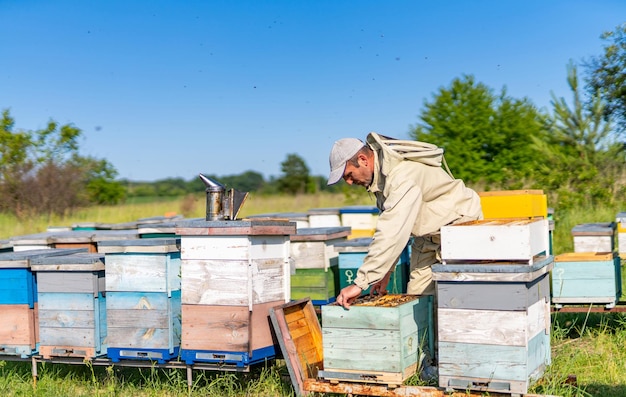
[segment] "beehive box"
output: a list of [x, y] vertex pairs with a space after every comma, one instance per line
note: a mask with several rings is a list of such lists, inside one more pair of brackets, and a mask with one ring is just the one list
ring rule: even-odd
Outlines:
[[107, 312], [108, 344], [107, 356], [115, 362], [125, 359], [154, 360], [162, 363], [177, 356], [180, 348], [181, 320], [180, 239], [172, 238], [150, 238], [130, 240], [101, 241], [98, 249], [106, 255], [107, 263], [106, 275], [107, 295], [106, 308]]
[[322, 306], [323, 369], [318, 375], [324, 379], [400, 385], [409, 377], [416, 373], [421, 358], [425, 355], [430, 355], [434, 348], [434, 343], [432, 330], [433, 320], [432, 296], [390, 294], [371, 298], [360, 298], [347, 310], [336, 304]]
[[11, 237], [10, 240], [14, 252], [19, 252], [23, 251], [36, 250], [48, 249], [53, 248], [52, 242], [50, 240], [51, 232], [45, 232], [43, 233], [38, 233]]
[[248, 216], [248, 219], [264, 219], [283, 220], [287, 220], [296, 223], [296, 229], [307, 228], [311, 227], [309, 224], [308, 213], [304, 212], [277, 212], [275, 213], [270, 213], [256, 214]]
[[553, 265], [553, 257], [547, 256], [529, 266], [516, 263], [488, 262], [477, 264], [433, 265], [433, 278], [437, 283], [437, 328], [439, 385], [446, 388], [492, 392], [525, 394], [533, 381], [540, 377], [551, 361], [550, 348], [550, 294], [549, 273]]
[[619, 256], [614, 252], [601, 253], [587, 252], [585, 253], [564, 253], [555, 257], [552, 273], [552, 301], [559, 306], [563, 304], [604, 304], [608, 308], [614, 307], [618, 302], [622, 292], [621, 281], [621, 265]]
[[51, 232], [48, 240], [54, 248], [85, 248], [91, 253], [97, 253], [97, 245], [93, 238], [94, 236], [94, 231], [86, 230], [75, 230], [73, 231], [67, 231]]
[[181, 344], [181, 358], [187, 363], [206, 362], [234, 364], [243, 367], [275, 356], [275, 348], [269, 323], [269, 308], [290, 301], [289, 236], [296, 233], [295, 223], [287, 221], [261, 220], [235, 220], [231, 221], [190, 221], [177, 224], [176, 233], [181, 236], [182, 335]]
[[43, 249], [0, 253], [0, 310], [1, 314], [0, 329], [0, 355], [19, 356], [23, 358], [29, 357], [37, 352], [39, 340], [38, 327], [37, 280], [31, 269], [31, 260], [38, 257], [60, 255], [79, 252], [84, 250], [61, 250], [47, 248]]
[[573, 227], [571, 233], [573, 237], [574, 247], [574, 253], [591, 252], [613, 252], [616, 248], [616, 223], [612, 222], [605, 222], [603, 223], [590, 223], [580, 224]]
[[80, 357], [86, 359], [91, 359], [106, 354], [106, 317], [104, 255], [86, 252], [67, 255], [34, 258], [31, 262], [31, 268], [36, 274], [38, 282], [39, 330], [40, 341], [39, 352], [45, 360], [54, 357]]
[[290, 277], [291, 289], [291, 299], [311, 298], [314, 304], [320, 305], [332, 302], [339, 291], [338, 253], [334, 250], [335, 245], [345, 241], [350, 232], [350, 227], [320, 227], [316, 228], [299, 228], [296, 233], [290, 236], [290, 259], [292, 268]]
[[618, 243], [618, 250], [619, 254], [622, 259], [626, 259], [626, 212], [619, 212], [616, 217], [616, 224]]
[[313, 228], [322, 227], [340, 227], [342, 226], [339, 212], [339, 208], [316, 208], [310, 209], [307, 212], [309, 227]]
[[548, 220], [544, 218], [522, 219], [486, 219], [441, 227], [441, 242], [442, 246], [441, 253], [443, 263], [465, 263], [473, 261], [489, 260], [496, 261], [519, 261], [532, 264], [535, 256], [549, 254], [550, 249]]
[[[335, 250], [338, 254], [339, 290], [353, 283], [357, 275], [358, 270], [368, 252], [369, 246], [372, 241], [372, 237], [364, 237], [360, 238], [350, 239], [335, 244]], [[407, 245], [397, 262], [393, 273], [387, 286], [388, 292], [394, 294], [402, 294], [406, 293], [409, 273], [409, 255], [406, 253], [409, 249]], [[364, 295], [369, 294], [370, 288], [368, 288], [361, 293]]]
[[351, 232], [347, 239], [350, 239], [368, 237], [372, 237], [375, 232], [378, 218], [380, 211], [376, 206], [353, 205], [355, 206], [346, 206], [339, 209], [341, 224], [342, 226], [351, 228]]
[[[137, 226], [137, 232], [140, 238], [176, 238], [180, 237], [176, 233], [176, 224], [183, 219], [178, 219], [176, 220], [165, 220], [158, 222], [153, 221], [146, 223], [139, 223]], [[199, 221], [205, 218], [192, 218], [186, 220], [190, 221]]]
[[479, 192], [484, 219], [523, 218], [547, 217], [547, 197], [542, 190], [511, 190], [507, 191], [499, 191]]

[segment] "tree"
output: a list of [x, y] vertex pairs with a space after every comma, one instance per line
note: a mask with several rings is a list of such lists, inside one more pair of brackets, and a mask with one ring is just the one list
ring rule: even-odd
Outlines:
[[537, 176], [542, 185], [557, 196], [557, 203], [563, 207], [570, 207], [576, 204], [608, 204], [624, 189], [623, 181], [621, 187], [617, 182], [624, 169], [623, 145], [613, 140], [611, 123], [604, 121], [605, 104], [597, 91], [593, 97], [586, 99], [580, 93], [576, 66], [571, 61], [567, 68], [567, 81], [573, 96], [573, 104], [570, 109], [565, 99], [554, 97], [551, 102], [554, 110], [552, 127], [548, 136], [544, 140], [535, 138], [535, 150], [544, 161]]
[[278, 190], [283, 193], [296, 194], [310, 192], [311, 190], [311, 179], [309, 175], [309, 170], [302, 158], [296, 154], [288, 154], [286, 160], [281, 163], [282, 176], [277, 180], [278, 186]]
[[440, 89], [431, 102], [424, 105], [425, 109], [420, 116], [421, 121], [410, 133], [414, 139], [432, 143], [444, 148], [447, 162], [454, 176], [469, 182], [482, 182], [499, 187], [520, 188], [533, 173], [535, 157], [532, 151], [532, 136], [543, 134], [545, 127], [546, 119], [528, 99], [515, 99], [507, 96], [505, 88], [497, 96], [484, 84], [475, 82], [473, 76], [464, 76], [460, 79], [454, 79], [450, 87]]
[[585, 65], [588, 72], [587, 83], [587, 89], [591, 97], [600, 96], [604, 103], [603, 113], [606, 121], [611, 117], [615, 121], [618, 132], [622, 134], [626, 133], [626, 22], [611, 32], [606, 32], [601, 35], [601, 39], [608, 43], [603, 49], [604, 53], [600, 56], [594, 57]]
[[[121, 199], [120, 188], [112, 181], [116, 173], [114, 168], [107, 161], [81, 157], [78, 152], [78, 140], [83, 132], [71, 124], [60, 125], [53, 120], [49, 121], [44, 129], [33, 131], [15, 130], [15, 122], [8, 109], [3, 111], [0, 123], [0, 210], [11, 212], [20, 217], [41, 213], [62, 215], [66, 212], [88, 203], [105, 201], [110, 202]], [[105, 191], [109, 197], [103, 199]]]

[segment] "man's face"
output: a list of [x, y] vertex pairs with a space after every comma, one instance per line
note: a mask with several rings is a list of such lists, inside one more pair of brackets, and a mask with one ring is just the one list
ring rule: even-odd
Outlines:
[[353, 165], [351, 161], [347, 162], [343, 175], [343, 179], [350, 185], [354, 184], [362, 186], [366, 188], [370, 186], [372, 182], [373, 177], [373, 173], [367, 166], [367, 159], [363, 156], [364, 157], [359, 156], [357, 166]]

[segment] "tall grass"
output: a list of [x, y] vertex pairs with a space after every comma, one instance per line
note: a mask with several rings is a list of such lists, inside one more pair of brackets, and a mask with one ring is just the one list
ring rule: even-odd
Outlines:
[[[30, 362], [0, 361], [0, 392], [7, 396], [208, 396], [269, 396], [290, 397], [294, 395], [289, 382], [285, 365], [281, 359], [252, 369], [250, 373], [194, 371], [191, 388], [187, 386], [186, 373], [181, 369], [133, 368], [116, 366], [94, 367], [87, 365], [73, 365], [40, 363], [36, 388], [33, 381]], [[552, 318], [552, 363], [546, 370], [544, 375], [528, 392], [569, 397], [618, 397], [626, 395], [626, 315], [620, 313], [553, 313]], [[0, 238], [5, 239], [17, 235], [43, 232], [50, 226], [69, 226], [81, 222], [115, 223], [131, 222], [142, 218], [177, 214], [189, 218], [205, 217], [205, 196], [202, 194], [172, 201], [133, 203], [118, 206], [89, 208], [66, 216], [23, 220], [0, 214]], [[313, 208], [339, 207], [356, 204], [374, 205], [373, 199], [365, 194], [348, 197], [341, 194], [323, 194], [312, 196], [256, 196], [252, 193], [243, 205], [239, 218], [265, 213], [304, 212]], [[553, 245], [555, 254], [573, 251], [572, 227], [579, 223], [614, 222], [615, 215], [626, 207], [603, 207], [582, 207], [554, 213]]]

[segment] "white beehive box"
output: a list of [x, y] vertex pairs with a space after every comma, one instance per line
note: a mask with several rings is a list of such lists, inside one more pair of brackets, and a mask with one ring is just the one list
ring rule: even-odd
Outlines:
[[531, 264], [535, 256], [549, 253], [549, 227], [548, 220], [544, 218], [536, 218], [532, 219], [500, 219], [480, 220], [441, 227], [442, 259], [443, 263], [463, 261], [497, 260], [508, 261], [523, 261]]

